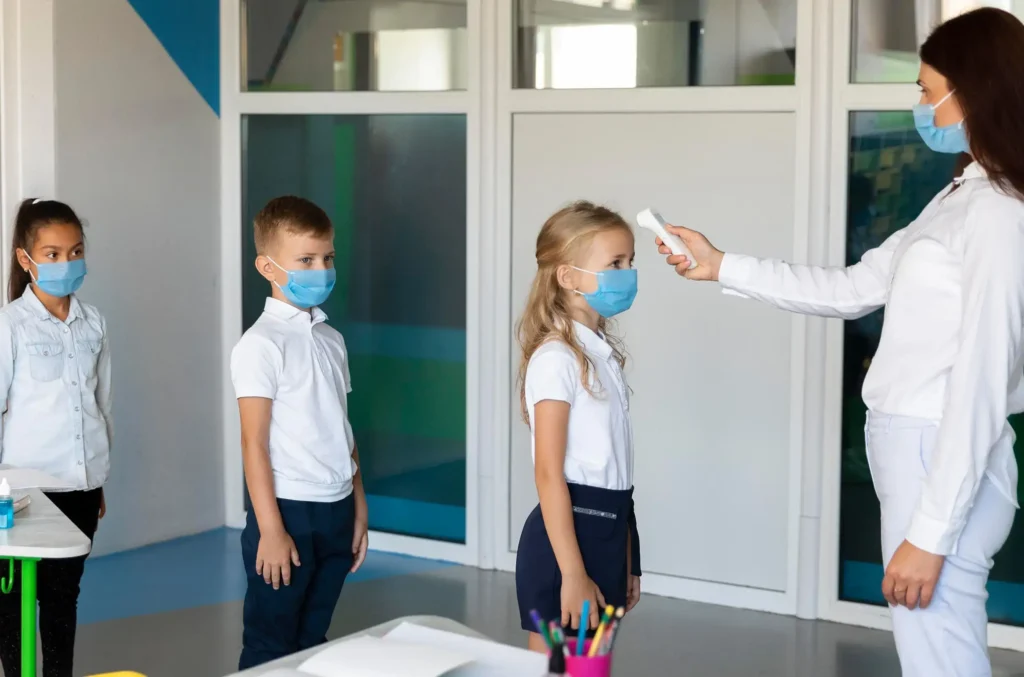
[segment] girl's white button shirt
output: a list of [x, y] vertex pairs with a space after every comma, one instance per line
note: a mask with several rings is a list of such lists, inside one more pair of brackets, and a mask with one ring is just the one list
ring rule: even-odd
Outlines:
[[4, 414], [0, 462], [13, 466], [38, 469], [66, 482], [79, 491], [101, 488], [109, 477], [109, 456], [112, 434], [110, 353], [107, 341], [105, 321], [95, 308], [72, 297], [68, 319], [62, 322], [50, 314], [29, 287], [21, 297], [0, 310], [0, 397]]
[[[561, 341], [553, 340], [542, 345], [531, 357], [525, 379], [526, 402], [532, 427], [535, 404], [545, 400], [565, 401], [570, 405], [565, 464], [565, 479], [572, 483], [613, 490], [627, 490], [633, 487], [634, 458], [632, 429], [629, 413], [629, 391], [621, 368], [615, 358], [613, 350], [603, 338], [580, 323], [574, 323], [577, 338], [591, 364], [591, 393], [583, 386], [580, 367], [572, 350]], [[536, 448], [535, 437], [531, 436], [533, 456], [535, 460]]]

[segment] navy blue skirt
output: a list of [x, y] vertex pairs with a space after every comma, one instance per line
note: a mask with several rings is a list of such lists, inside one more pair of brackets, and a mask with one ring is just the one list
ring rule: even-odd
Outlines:
[[[639, 542], [633, 509], [632, 490], [617, 491], [569, 483], [568, 487], [573, 507], [574, 527], [587, 574], [599, 587], [607, 604], [616, 607], [625, 606], [627, 597], [627, 534], [633, 532], [633, 575], [640, 575]], [[524, 525], [517, 553], [516, 576], [517, 596], [523, 630], [534, 632], [538, 631], [530, 616], [530, 610], [536, 610], [545, 621], [561, 620], [561, 575], [538, 505], [530, 514]]]

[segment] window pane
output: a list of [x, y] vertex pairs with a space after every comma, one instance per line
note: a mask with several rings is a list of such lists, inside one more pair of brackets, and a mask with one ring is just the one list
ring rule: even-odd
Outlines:
[[242, 87], [251, 91], [429, 91], [465, 89], [467, 84], [466, 1], [400, 0], [391, 3], [378, 0], [243, 0], [243, 66]]
[[1024, 19], [1024, 0], [853, 0], [851, 81], [861, 83], [916, 82], [919, 64], [918, 49], [933, 28], [942, 22], [965, 11], [983, 6], [997, 7], [1014, 13]]
[[[920, 140], [909, 112], [860, 112], [852, 114], [848, 181], [847, 264], [856, 263], [866, 251], [881, 244], [889, 235], [909, 224], [954, 175], [956, 156], [932, 153]], [[864, 436], [866, 414], [860, 391], [868, 365], [878, 346], [883, 314], [881, 310], [860, 320], [845, 323], [840, 534], [840, 599], [884, 605], [880, 589], [883, 573], [880, 543], [879, 508], [867, 463]], [[1003, 549], [996, 558], [989, 584], [988, 612], [992, 621], [1024, 625], [1024, 607], [1018, 603], [1024, 593], [1024, 521], [1017, 520]], [[1009, 419], [1019, 438], [1024, 434], [1024, 415]], [[1018, 463], [1022, 461], [1017, 445]]]
[[795, 83], [796, 0], [662, 0], [517, 0], [518, 31], [515, 86], [519, 88], [581, 89], [711, 85], [783, 85]]
[[464, 115], [254, 115], [243, 118], [243, 319], [246, 328], [260, 315], [269, 286], [255, 269], [252, 219], [270, 198], [290, 193], [312, 199], [329, 213], [335, 227], [337, 287], [324, 307], [331, 325], [341, 331], [347, 343], [354, 390], [349, 397], [350, 416], [359, 450], [373, 529], [458, 542], [465, 542], [466, 466], [465, 418], [466, 176], [466, 120]]

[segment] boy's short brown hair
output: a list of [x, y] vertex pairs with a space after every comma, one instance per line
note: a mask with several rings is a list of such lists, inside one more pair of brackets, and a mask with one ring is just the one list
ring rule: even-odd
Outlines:
[[280, 233], [285, 232], [293, 234], [310, 234], [318, 236], [328, 237], [334, 229], [326, 212], [314, 203], [304, 198], [289, 195], [275, 198], [269, 201], [256, 216], [254, 222], [254, 235], [257, 253], [264, 255]]

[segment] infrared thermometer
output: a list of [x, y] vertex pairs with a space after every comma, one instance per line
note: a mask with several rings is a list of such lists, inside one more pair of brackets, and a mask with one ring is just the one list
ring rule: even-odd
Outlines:
[[690, 262], [689, 269], [697, 268], [697, 264], [691, 252], [681, 239], [667, 230], [665, 219], [655, 210], [649, 208], [637, 214], [637, 222], [639, 226], [656, 234], [673, 254], [686, 256]]

